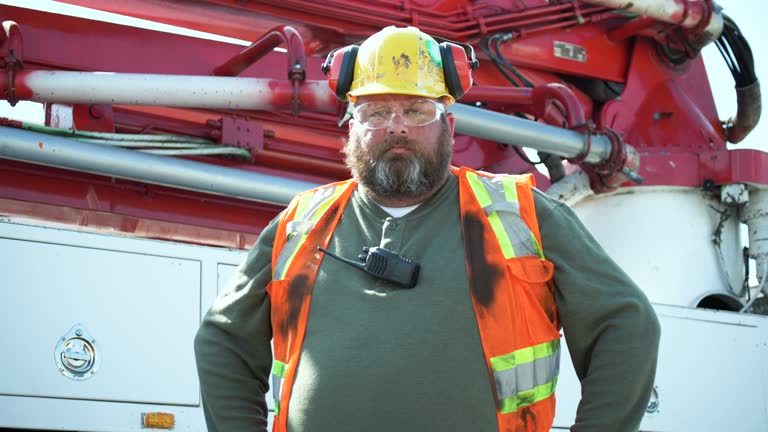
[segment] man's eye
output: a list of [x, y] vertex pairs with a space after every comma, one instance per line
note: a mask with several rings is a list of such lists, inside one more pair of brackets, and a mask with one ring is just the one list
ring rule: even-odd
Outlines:
[[385, 118], [389, 116], [390, 115], [390, 111], [386, 110], [377, 110], [379, 111], [374, 111], [370, 113], [369, 117], [372, 118], [376, 119]]
[[414, 118], [416, 117], [420, 117], [424, 115], [424, 111], [417, 108], [409, 108], [405, 110], [404, 110], [403, 114], [406, 116]]

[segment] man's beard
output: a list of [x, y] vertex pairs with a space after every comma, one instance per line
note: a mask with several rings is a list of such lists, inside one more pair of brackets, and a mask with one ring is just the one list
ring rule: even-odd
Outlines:
[[[418, 142], [403, 136], [387, 136], [382, 142], [373, 144], [367, 147], [363, 144], [364, 134], [361, 128], [351, 129], [349, 139], [344, 147], [345, 163], [359, 183], [377, 198], [388, 200], [396, 200], [422, 197], [442, 185], [448, 173], [452, 156], [452, 138], [446, 124], [438, 138], [438, 145], [433, 155], [427, 154]], [[388, 155], [387, 152], [394, 147], [401, 147], [409, 150], [412, 154], [404, 154]]]

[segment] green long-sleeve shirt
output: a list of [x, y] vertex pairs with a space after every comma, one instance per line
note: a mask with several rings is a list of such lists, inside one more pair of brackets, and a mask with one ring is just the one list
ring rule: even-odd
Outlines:
[[[323, 260], [313, 292], [306, 335], [290, 403], [288, 426], [289, 432], [358, 431], [497, 431], [495, 408], [469, 291], [460, 220], [457, 177], [451, 176], [439, 192], [404, 217], [394, 219], [358, 189], [346, 207], [328, 249], [341, 256], [355, 259], [364, 246], [383, 246], [422, 264], [417, 287], [407, 291], [374, 279], [349, 265], [327, 258]], [[556, 301], [572, 361], [582, 385], [582, 398], [572, 431], [636, 431], [647, 404], [655, 373], [659, 333], [659, 323], [646, 297], [602, 249], [568, 207], [536, 190], [534, 196], [545, 256], [555, 264]], [[268, 388], [271, 363], [270, 301], [265, 289], [271, 277], [271, 253], [277, 224], [276, 219], [265, 229], [226, 290], [217, 299], [198, 330], [195, 347], [209, 432], [265, 431], [267, 422], [264, 395]]]

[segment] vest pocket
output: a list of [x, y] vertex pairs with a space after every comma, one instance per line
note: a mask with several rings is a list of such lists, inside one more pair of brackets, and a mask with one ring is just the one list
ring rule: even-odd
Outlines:
[[516, 300], [512, 310], [522, 329], [518, 335], [532, 344], [489, 359], [496, 386], [499, 409], [502, 414], [519, 413], [521, 409], [530, 409], [541, 402], [546, 405], [535, 409], [547, 410], [546, 404], [555, 404], [551, 398], [554, 394], [559, 373], [560, 357], [560, 336], [553, 282], [554, 266], [550, 261], [529, 255], [509, 259], [505, 261], [514, 296]]
[[523, 256], [506, 260], [506, 267], [513, 281], [521, 285], [527, 293], [533, 297], [539, 305], [541, 310], [547, 317], [549, 322], [553, 324], [556, 331], [559, 327], [559, 321], [554, 296], [554, 284], [552, 280], [554, 272], [554, 266], [550, 261], [534, 256]]

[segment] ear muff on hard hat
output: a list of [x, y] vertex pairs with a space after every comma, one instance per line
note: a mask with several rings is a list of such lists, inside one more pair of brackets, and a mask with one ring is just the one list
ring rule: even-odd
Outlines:
[[343, 101], [346, 100], [349, 89], [353, 79], [355, 61], [359, 47], [358, 45], [351, 45], [332, 51], [328, 56], [322, 66], [322, 72], [328, 76], [328, 82], [329, 88], [333, 91], [337, 98]]
[[[471, 87], [473, 82], [471, 72], [479, 67], [479, 61], [475, 58], [473, 49], [470, 45], [466, 45], [470, 50], [465, 50], [461, 45], [448, 41], [440, 43], [441, 57], [443, 61], [444, 78], [446, 86], [454, 99], [458, 99], [466, 93]], [[468, 51], [471, 55], [471, 60], [468, 59]]]
[[444, 99], [446, 105], [461, 97], [472, 85], [472, 76], [471, 71], [479, 65], [471, 46], [448, 41], [438, 43], [435, 39], [414, 27], [400, 28], [390, 26], [373, 35], [361, 44], [344, 47], [331, 52], [322, 66], [322, 70], [329, 78], [329, 87], [340, 100], [353, 101], [357, 96], [376, 94], [404, 94]]

